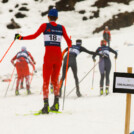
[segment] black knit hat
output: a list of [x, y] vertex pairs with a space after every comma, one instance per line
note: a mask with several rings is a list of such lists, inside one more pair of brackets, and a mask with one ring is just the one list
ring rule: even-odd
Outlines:
[[82, 45], [82, 40], [81, 39], [77, 39], [76, 41], [76, 45]]

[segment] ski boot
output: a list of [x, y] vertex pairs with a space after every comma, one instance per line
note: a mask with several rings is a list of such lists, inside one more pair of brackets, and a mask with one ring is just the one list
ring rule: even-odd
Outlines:
[[54, 92], [53, 85], [51, 84], [50, 83], [50, 88], [52, 95]]
[[26, 85], [27, 93], [27, 95], [30, 95], [31, 94], [30, 87], [29, 85]]
[[15, 92], [16, 97], [17, 96], [19, 95], [19, 91], [17, 89]]
[[76, 88], [76, 93], [78, 97], [81, 97], [82, 96], [79, 89], [79, 85], [77, 83]]
[[110, 94], [109, 93], [109, 87], [107, 86], [105, 90], [106, 95]]
[[31, 93], [30, 89], [27, 89], [27, 95], [30, 95]]
[[50, 107], [50, 110], [53, 111], [58, 111], [59, 109], [59, 97], [57, 96], [55, 96], [54, 103], [52, 107]]
[[81, 97], [82, 96], [79, 90], [76, 91], [77, 97]]
[[100, 87], [100, 95], [103, 95], [103, 87]]
[[41, 110], [40, 113], [43, 114], [49, 114], [49, 108], [48, 99], [45, 99], [44, 102], [44, 106]]

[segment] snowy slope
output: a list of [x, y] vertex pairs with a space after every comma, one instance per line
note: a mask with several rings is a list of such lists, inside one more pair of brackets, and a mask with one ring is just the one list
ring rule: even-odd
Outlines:
[[[31, 113], [29, 111], [37, 111], [41, 109], [43, 105], [41, 90], [42, 90], [42, 70], [43, 58], [45, 50], [43, 44], [43, 35], [34, 40], [28, 41], [16, 41], [0, 65], [0, 127], [0, 133], [5, 134], [19, 134], [42, 134], [46, 133], [51, 134], [55, 133], [58, 134], [71, 134], [69, 133], [85, 134], [89, 133], [90, 134], [120, 134], [124, 133], [125, 120], [125, 116], [126, 94], [112, 94], [113, 73], [115, 70], [115, 63], [114, 56], [115, 55], [111, 54], [112, 67], [110, 77], [111, 83], [110, 92], [110, 96], [105, 96], [99, 97], [99, 82], [100, 76], [98, 66], [95, 68], [95, 72], [94, 89], [91, 89], [92, 81], [92, 71], [80, 85], [80, 89], [83, 96], [82, 98], [76, 98], [75, 90], [66, 98], [64, 110], [62, 114], [55, 114], [36, 116], [29, 115], [24, 117], [23, 114]], [[105, 21], [110, 18], [111, 15], [117, 13], [119, 8], [124, 11], [128, 10], [131, 11], [133, 10], [134, 1], [128, 6], [121, 4], [116, 4], [111, 3], [111, 6], [106, 9], [101, 9], [102, 18], [101, 16], [99, 20], [95, 19], [84, 22], [81, 20], [81, 16], [76, 12], [83, 8], [88, 11], [88, 6], [92, 5], [96, 0], [89, 1], [87, 0], [76, 4], [76, 10], [69, 12], [60, 12], [59, 15], [60, 17], [58, 21], [62, 24], [64, 24], [67, 29], [68, 34], [72, 36], [73, 44], [77, 38], [81, 38], [83, 41], [83, 46], [90, 50], [95, 51], [100, 44], [100, 40], [102, 39], [102, 32], [93, 36], [91, 32], [94, 28], [100, 25]], [[1, 6], [0, 11], [1, 28], [0, 37], [6, 37], [4, 38], [0, 38], [0, 46], [1, 50], [0, 57], [2, 56], [13, 40], [15, 32], [18, 32], [24, 35], [30, 34], [36, 31], [40, 24], [48, 20], [46, 16], [42, 18], [39, 11], [43, 11], [47, 10], [48, 5], [51, 5], [55, 3], [55, 1], [45, 0], [43, 4], [45, 5], [30, 1], [22, 0], [20, 4], [24, 2], [28, 2], [30, 10], [28, 13], [28, 17], [24, 19], [17, 19], [16, 21], [21, 24], [22, 28], [18, 30], [9, 30], [5, 27], [12, 17], [15, 12], [18, 10], [13, 8], [15, 4], [17, 4], [16, 0], [13, 0], [9, 3]], [[15, 84], [12, 91], [13, 80], [6, 97], [3, 97], [7, 88], [8, 84], [1, 81], [4, 78], [10, 78], [13, 68], [10, 62], [11, 58], [18, 52], [23, 45], [27, 46], [27, 49], [31, 52], [35, 59], [37, 63], [36, 68], [38, 73], [34, 75], [33, 80], [31, 86], [31, 90], [34, 94], [30, 96], [25, 95], [25, 90], [20, 91], [21, 95], [16, 97], [14, 94]], [[117, 71], [122, 72], [126, 72], [128, 66], [132, 67], [134, 66], [133, 59], [134, 40], [133, 36], [134, 30], [134, 26], [130, 26], [132, 27], [125, 28], [118, 31], [111, 31], [112, 36], [112, 40], [111, 44], [112, 48], [118, 51], [119, 55], [117, 61]], [[78, 75], [80, 81], [85, 75], [94, 65], [91, 56], [87, 54], [83, 53], [77, 57], [78, 65]], [[66, 94], [70, 92], [74, 86], [74, 78], [70, 69], [68, 73], [67, 85], [67, 89]], [[132, 95], [132, 100], [131, 121], [130, 130], [133, 131], [134, 129], [134, 101]], [[51, 106], [53, 102], [53, 96], [54, 95], [50, 94], [49, 98]], [[62, 111], [63, 100], [60, 98], [60, 110]], [[65, 40], [63, 40], [62, 51], [66, 46]], [[13, 13], [8, 13], [9, 8], [14, 10]], [[91, 8], [89, 10], [95, 10], [97, 9]], [[105, 14], [107, 17], [104, 19]], [[13, 81], [15, 77], [14, 74]], [[105, 11], [109, 10], [109, 12]]]

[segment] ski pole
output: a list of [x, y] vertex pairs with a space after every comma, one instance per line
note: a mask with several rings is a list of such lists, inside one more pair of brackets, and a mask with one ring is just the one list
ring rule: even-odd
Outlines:
[[16, 77], [15, 77], [13, 82], [11, 90], [13, 90], [14, 85], [16, 80]]
[[[79, 84], [83, 81], [90, 72], [94, 69], [96, 65], [98, 65], [100, 61], [96, 63], [89, 71], [80, 81]], [[76, 87], [74, 87], [67, 95], [66, 97], [68, 97]]]
[[4, 58], [13, 44], [14, 44], [15, 40], [14, 40], [9, 47], [1, 59], [0, 62], [1, 63]]
[[95, 69], [95, 61], [94, 64], [93, 72], [92, 83], [92, 88], [91, 89], [93, 90], [94, 79]]
[[116, 71], [116, 58], [115, 60], [115, 73]]
[[66, 87], [67, 75], [68, 68], [69, 56], [69, 47], [68, 49], [67, 61], [66, 68], [65, 81], [64, 92], [63, 101], [63, 105], [62, 110], [64, 110], [65, 95]]
[[33, 78], [34, 68], [31, 74], [30, 85], [31, 83]]
[[5, 98], [7, 94], [7, 92], [8, 90], [13, 76], [15, 70], [15, 66], [12, 72], [10, 80], [7, 88], [5, 94]]

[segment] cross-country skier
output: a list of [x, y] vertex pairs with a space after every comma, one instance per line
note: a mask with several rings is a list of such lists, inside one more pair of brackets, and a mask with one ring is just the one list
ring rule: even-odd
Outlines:
[[[100, 95], [103, 95], [104, 77], [106, 78], [106, 88], [105, 90], [107, 96], [109, 93], [109, 82], [110, 84], [109, 78], [111, 67], [111, 62], [109, 54], [111, 52], [115, 54], [115, 60], [117, 57], [117, 52], [115, 51], [111, 48], [107, 46], [106, 47], [106, 42], [107, 41], [103, 40], [101, 42], [101, 47], [97, 47], [99, 48], [95, 51], [101, 54], [103, 54], [103, 58], [101, 55], [100, 57], [99, 68], [101, 76], [100, 83]], [[96, 61], [95, 59], [96, 55], [93, 55], [93, 58], [94, 62]]]
[[62, 61], [62, 59], [61, 46], [60, 48], [62, 36], [64, 37], [67, 43], [68, 47], [71, 47], [71, 41], [67, 34], [65, 27], [62, 25], [57, 24], [56, 21], [58, 18], [58, 11], [55, 9], [50, 9], [48, 13], [48, 17], [49, 23], [43, 23], [39, 28], [34, 34], [27, 36], [23, 36], [23, 38], [20, 34], [16, 34], [15, 37], [15, 39], [25, 40], [29, 40], [34, 39], [40, 35], [42, 33], [43, 33], [44, 39], [45, 52], [43, 68], [43, 92], [44, 106], [40, 112], [42, 113], [40, 114], [47, 114], [49, 113], [49, 104], [48, 99], [49, 89], [49, 83], [51, 77], [51, 81], [54, 87], [54, 96], [55, 94], [54, 102], [53, 106], [50, 109], [50, 110], [54, 111], [58, 111], [59, 109], [59, 84], [58, 79]]
[[25, 77], [26, 81], [26, 84], [27, 94], [31, 94], [30, 88], [29, 77], [29, 73], [30, 75], [29, 70], [28, 63], [30, 63], [33, 67], [34, 71], [35, 69], [35, 65], [34, 67], [35, 62], [30, 52], [26, 50], [26, 47], [22, 47], [20, 52], [19, 52], [12, 58], [11, 63], [16, 67], [17, 73], [18, 77], [17, 75], [17, 80], [15, 94], [18, 95], [19, 95], [19, 83], [22, 82], [22, 81]]
[[[93, 54], [91, 55], [95, 54], [98, 55], [97, 53], [90, 51], [80, 45], [82, 45], [82, 40], [78, 39], [76, 41], [76, 45], [71, 45], [73, 46], [69, 49], [69, 61], [68, 68], [71, 67], [74, 77], [76, 86], [76, 93], [78, 97], [81, 97], [81, 94], [79, 88], [79, 82], [77, 74], [77, 63], [76, 59], [77, 55], [81, 53], [81, 52], [85, 52], [89, 54]], [[61, 98], [62, 88], [63, 82], [65, 78], [66, 70], [67, 59], [67, 55], [66, 53], [66, 57], [65, 55], [62, 71], [62, 76], [60, 82], [60, 96]], [[62, 56], [63, 55], [64, 57], [65, 52], [67, 52], [68, 50], [68, 48], [66, 48], [63, 52]]]
[[105, 30], [103, 32], [103, 39], [107, 41], [109, 47], [110, 47], [111, 35], [110, 31], [108, 27], [109, 26], [105, 26]]

